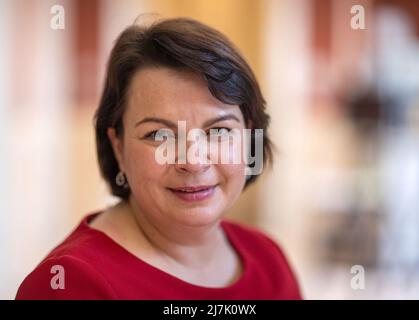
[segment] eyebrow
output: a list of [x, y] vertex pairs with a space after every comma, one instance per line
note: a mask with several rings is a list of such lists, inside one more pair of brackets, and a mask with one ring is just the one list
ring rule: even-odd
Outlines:
[[[162, 118], [154, 117], [147, 117], [137, 122], [134, 127], [138, 127], [140, 125], [144, 123], [151, 122], [160, 123], [172, 128], [176, 128], [177, 126], [178, 125], [173, 122]], [[207, 127], [212, 125], [218, 122], [228, 120], [234, 120], [240, 123], [240, 121], [238, 117], [233, 114], [225, 114], [227, 115], [220, 116], [213, 119], [208, 120], [204, 122], [203, 127]]]

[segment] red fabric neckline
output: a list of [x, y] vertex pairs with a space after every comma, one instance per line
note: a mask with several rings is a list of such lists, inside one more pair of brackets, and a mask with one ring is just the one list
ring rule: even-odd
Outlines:
[[224, 287], [209, 287], [192, 284], [150, 264], [139, 258], [119, 244], [105, 233], [97, 229], [93, 228], [89, 225], [90, 221], [103, 212], [101, 211], [87, 215], [83, 220], [79, 227], [81, 231], [85, 231], [100, 237], [109, 245], [113, 247], [117, 250], [133, 263], [140, 264], [141, 267], [145, 267], [152, 272], [164, 277], [176, 284], [193, 288], [199, 290], [208, 290], [213, 292], [224, 291], [237, 290], [238, 287], [246, 283], [246, 280], [249, 276], [249, 266], [247, 254], [240, 245], [240, 242], [230, 233], [229, 222], [222, 220], [221, 222], [221, 226], [224, 231], [227, 238], [238, 255], [242, 265], [242, 271], [238, 279], [237, 279], [232, 283]]

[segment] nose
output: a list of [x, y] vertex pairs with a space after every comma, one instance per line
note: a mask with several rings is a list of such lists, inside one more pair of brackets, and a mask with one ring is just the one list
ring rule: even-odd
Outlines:
[[208, 151], [203, 153], [201, 152], [199, 156], [194, 157], [189, 154], [192, 143], [187, 143], [186, 152], [178, 152], [175, 164], [176, 171], [183, 173], [202, 173], [208, 170], [211, 165], [211, 160], [210, 162]]
[[207, 161], [200, 161], [197, 163], [192, 163], [187, 160], [186, 163], [181, 163], [183, 162], [176, 161], [175, 166], [176, 171], [180, 172], [181, 173], [202, 173], [208, 170], [211, 164]]
[[175, 165], [177, 171], [181, 173], [202, 173], [208, 170], [209, 166], [210, 165], [196, 164], [178, 164], [180, 165]]

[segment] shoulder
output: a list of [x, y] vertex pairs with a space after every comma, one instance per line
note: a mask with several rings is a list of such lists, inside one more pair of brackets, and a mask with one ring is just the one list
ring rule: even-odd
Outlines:
[[103, 276], [88, 263], [77, 257], [68, 255], [59, 255], [61, 256], [48, 258], [43, 261], [24, 279], [17, 292], [16, 299], [109, 299], [114, 297], [113, 291]]
[[100, 250], [103, 245], [97, 235], [88, 231], [83, 225], [85, 220], [59, 245], [49, 253], [47, 257], [23, 280], [17, 292], [16, 299], [104, 299], [114, 297], [114, 294], [105, 277], [97, 266], [99, 261], [101, 261]]
[[261, 274], [269, 275], [269, 281], [280, 284], [281, 287], [286, 289], [286, 296], [295, 299], [301, 299], [301, 295], [298, 282], [293, 269], [285, 253], [279, 244], [264, 232], [256, 228], [234, 222], [224, 220], [222, 224], [229, 238], [247, 261], [247, 263], [252, 265]]

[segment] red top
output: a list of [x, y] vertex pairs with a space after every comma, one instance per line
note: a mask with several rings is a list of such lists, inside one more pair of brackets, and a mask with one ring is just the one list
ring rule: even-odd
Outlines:
[[295, 277], [281, 249], [267, 236], [254, 229], [223, 220], [221, 224], [230, 242], [240, 256], [244, 267], [241, 276], [232, 284], [225, 287], [212, 288], [191, 284], [173, 276], [139, 259], [114, 241], [104, 233], [89, 226], [88, 221], [97, 214], [86, 216], [77, 228], [38, 265], [25, 279], [18, 289], [16, 299], [174, 299], [198, 299], [207, 300], [242, 299], [302, 299]]

